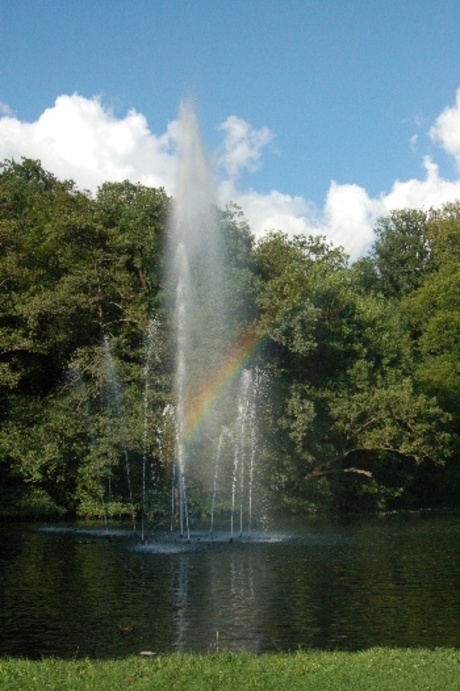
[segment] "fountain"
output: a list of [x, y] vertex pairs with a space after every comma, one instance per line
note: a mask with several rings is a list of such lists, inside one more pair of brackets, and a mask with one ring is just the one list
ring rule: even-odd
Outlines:
[[[239, 535], [243, 534], [244, 497], [247, 497], [248, 526], [250, 531], [256, 443], [255, 381], [251, 371], [241, 366], [250, 348], [229, 313], [232, 296], [226, 276], [225, 257], [225, 239], [214, 200], [213, 181], [200, 138], [196, 117], [190, 102], [182, 102], [180, 109], [180, 160], [175, 202], [169, 228], [168, 262], [169, 274], [169, 306], [173, 315], [172, 334], [175, 351], [175, 396], [176, 452], [180, 535], [190, 541], [190, 524], [188, 494], [189, 477], [211, 489], [211, 535], [213, 534], [218, 488], [223, 497], [225, 484], [230, 490], [230, 539], [234, 538], [234, 519], [237, 499], [239, 503]], [[227, 458], [227, 474], [224, 468], [225, 454]], [[214, 465], [208, 459], [216, 459]]]
[[[160, 377], [164, 348], [159, 346], [163, 325], [159, 316], [152, 318], [145, 333], [141, 396], [137, 416], [133, 414], [135, 396], [127, 396], [118, 365], [116, 340], [107, 335], [102, 338], [99, 430], [90, 435], [100, 501], [105, 520], [116, 511], [131, 514], [134, 533], [140, 532], [141, 542], [145, 542], [149, 529], [148, 520], [162, 515], [164, 524], [169, 524], [169, 539], [177, 533], [190, 544], [192, 524], [197, 525], [196, 519], [211, 520], [206, 536], [217, 541], [217, 523], [226, 523], [222, 533], [230, 540], [251, 535], [254, 510], [256, 456], [260, 448], [257, 409], [263, 378], [259, 369], [250, 365], [258, 338], [248, 330], [247, 314], [241, 315], [236, 307], [235, 280], [228, 257], [229, 240], [222, 213], [215, 204], [213, 180], [200, 139], [196, 117], [190, 102], [183, 102], [180, 109], [180, 158], [177, 187], [167, 233], [165, 292], [165, 311], [174, 366], [172, 401], [166, 404], [155, 392], [161, 388]], [[139, 420], [136, 438], [126, 423], [128, 418]], [[170, 505], [170, 522], [167, 516]]]

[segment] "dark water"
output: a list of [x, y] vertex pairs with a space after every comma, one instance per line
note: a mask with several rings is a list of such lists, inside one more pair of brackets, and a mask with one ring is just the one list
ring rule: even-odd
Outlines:
[[253, 537], [251, 541], [194, 542], [189, 546], [180, 542], [156, 542], [143, 546], [127, 531], [120, 530], [109, 541], [103, 530], [85, 526], [48, 526], [3, 524], [0, 529], [0, 654], [38, 657], [51, 655], [62, 657], [117, 657], [148, 650], [158, 652], [228, 649], [260, 652], [313, 647], [352, 650], [378, 645], [460, 647], [460, 518], [427, 514], [355, 519], [342, 524], [313, 520], [300, 531], [292, 529]]

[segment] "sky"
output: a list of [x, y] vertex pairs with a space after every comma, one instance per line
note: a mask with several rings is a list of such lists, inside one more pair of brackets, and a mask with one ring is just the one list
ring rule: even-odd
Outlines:
[[103, 182], [125, 180], [164, 188], [174, 196], [179, 146], [178, 110], [182, 99], [193, 99], [203, 139], [215, 177], [216, 201], [222, 206], [231, 202], [241, 206], [256, 237], [273, 228], [291, 235], [304, 233], [325, 235], [330, 242], [343, 246], [352, 260], [367, 253], [373, 242], [375, 221], [395, 208], [430, 208], [460, 198], [460, 2], [456, 0], [165, 0], [0, 0], [0, 161], [23, 156], [41, 160], [43, 168], [94, 193]]

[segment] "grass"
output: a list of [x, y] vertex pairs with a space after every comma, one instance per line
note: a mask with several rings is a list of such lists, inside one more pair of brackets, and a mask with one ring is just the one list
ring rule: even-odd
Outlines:
[[51, 658], [37, 661], [10, 658], [0, 659], [0, 690], [5, 691], [39, 691], [43, 689], [68, 690], [115, 691], [146, 689], [158, 691], [245, 691], [307, 691], [311, 689], [319, 691], [451, 691], [460, 690], [460, 650], [448, 649], [406, 649], [372, 648], [361, 652], [325, 652], [311, 651], [254, 656], [249, 654], [224, 652], [204, 655], [178, 654], [148, 658], [134, 657], [117, 660], [62, 660]]

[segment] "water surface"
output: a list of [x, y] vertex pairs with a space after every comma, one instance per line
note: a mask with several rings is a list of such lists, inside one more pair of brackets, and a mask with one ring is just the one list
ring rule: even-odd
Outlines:
[[144, 544], [126, 528], [105, 530], [97, 525], [2, 524], [0, 535], [0, 654], [34, 657], [119, 657], [147, 650], [158, 653], [226, 649], [259, 652], [312, 648], [354, 650], [377, 645], [408, 646], [460, 646], [460, 518], [422, 513], [337, 521], [311, 520], [304, 526], [258, 534], [230, 543], [227, 537], [192, 533], [192, 543], [158, 536]]

